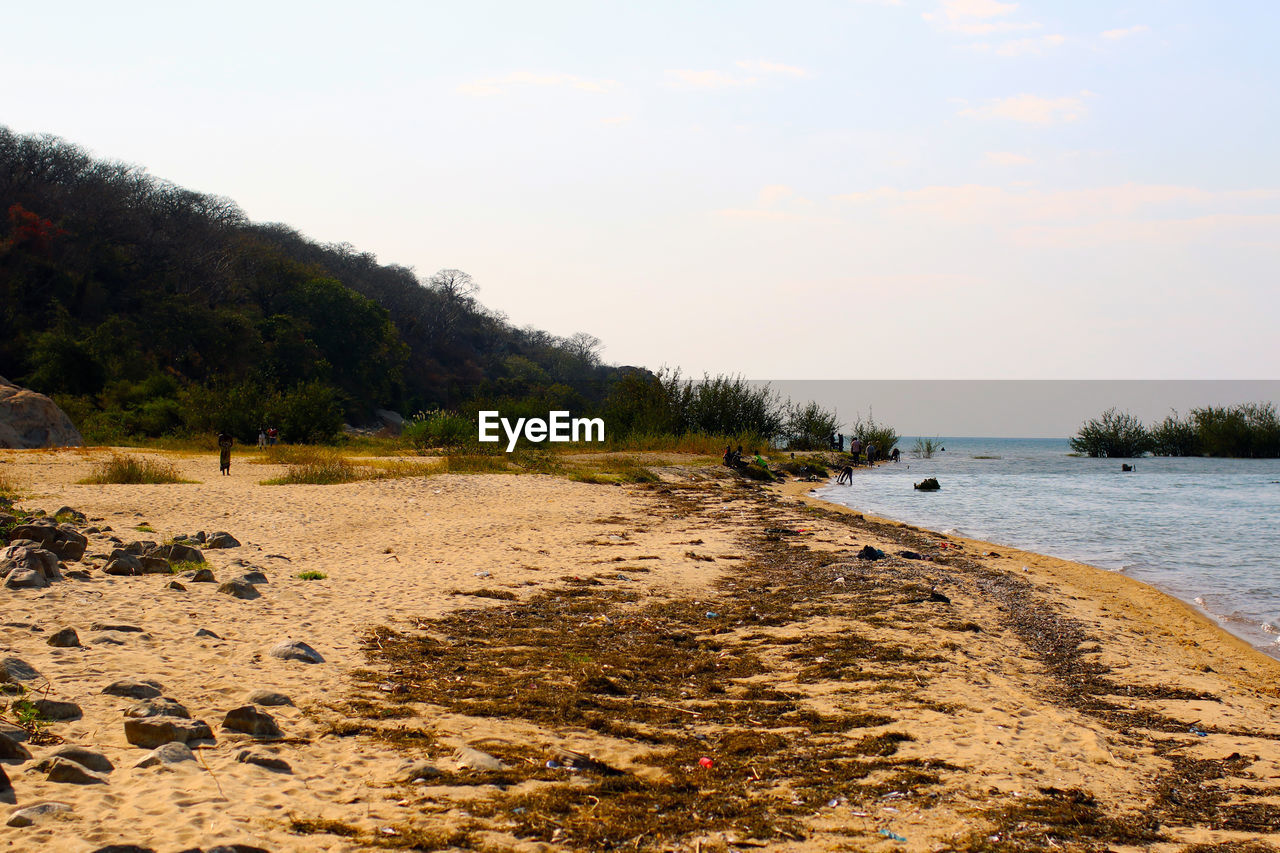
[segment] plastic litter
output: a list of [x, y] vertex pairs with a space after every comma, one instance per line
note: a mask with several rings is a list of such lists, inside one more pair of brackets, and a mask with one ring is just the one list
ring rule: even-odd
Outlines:
[[545, 766], [549, 769], [561, 769], [562, 765], [558, 762], [553, 759], [546, 761]]
[[707, 611], [705, 615], [707, 619], [708, 618], [718, 618], [718, 613], [711, 611]]
[[491, 576], [491, 572], [486, 571], [475, 572], [474, 576], [480, 578], [486, 578]]
[[711, 769], [714, 765], [714, 761], [709, 757], [704, 756], [700, 758], [698, 762], [700, 766], [706, 769]]
[[881, 829], [880, 834], [895, 841], [902, 842], [907, 842], [906, 838], [887, 829]]

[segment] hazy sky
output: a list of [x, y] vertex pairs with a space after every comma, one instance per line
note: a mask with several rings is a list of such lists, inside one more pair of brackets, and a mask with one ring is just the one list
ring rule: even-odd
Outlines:
[[319, 242], [347, 242], [425, 275], [446, 266], [471, 272], [487, 305], [558, 335], [587, 330], [605, 340], [607, 361], [780, 378], [1274, 378], [1280, 359], [1280, 238], [1280, 65], [1274, 53], [1280, 6], [1275, 0], [1056, 0], [842, 0], [788, 3], [712, 2], [259, 2], [6, 4], [0, 66], [0, 122], [19, 132], [50, 132], [190, 188], [231, 197], [256, 221], [285, 221]]

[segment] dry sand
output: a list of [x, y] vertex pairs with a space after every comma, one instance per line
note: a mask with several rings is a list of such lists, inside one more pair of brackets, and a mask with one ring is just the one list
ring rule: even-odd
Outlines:
[[[25, 508], [74, 507], [127, 541], [225, 529], [243, 545], [205, 553], [219, 580], [255, 567], [269, 576], [258, 600], [236, 600], [207, 583], [166, 590], [167, 576], [92, 577], [31, 591], [0, 590], [0, 657], [18, 656], [41, 672], [49, 697], [80, 703], [84, 718], [48, 726], [61, 741], [102, 751], [116, 766], [106, 785], [59, 784], [28, 768], [58, 745], [32, 744], [33, 762], [3, 761], [21, 808], [44, 800], [68, 803], [74, 816], [19, 829], [0, 825], [0, 848], [81, 852], [112, 843], [138, 843], [161, 852], [239, 842], [271, 850], [366, 850], [433, 831], [482, 849], [593, 849], [612, 842], [623, 817], [592, 775], [545, 770], [541, 762], [567, 746], [657, 786], [689, 780], [688, 800], [657, 811], [629, 849], [927, 850], [962, 849], [1185, 849], [1194, 843], [1280, 842], [1280, 708], [1276, 690], [1279, 665], [1149, 586], [1082, 565], [856, 516], [807, 498], [808, 483], [766, 490], [745, 486], [713, 469], [663, 475], [696, 486], [599, 486], [542, 476], [441, 476], [326, 486], [262, 486], [278, 469], [236, 461], [230, 477], [218, 476], [215, 455], [168, 456], [195, 485], [79, 486], [100, 451], [2, 451], [0, 470], [26, 489]], [[531, 698], [512, 698], [509, 716], [463, 714], [501, 665], [443, 678], [390, 657], [397, 634], [380, 634], [388, 649], [364, 648], [371, 628], [443, 638], [441, 656], [462, 655], [466, 637], [518, 671], [522, 650], [501, 640], [529, 601], [547, 607], [580, 606], [563, 626], [564, 648], [544, 647], [547, 669], [522, 671]], [[723, 678], [690, 668], [685, 684], [657, 684], [639, 656], [633, 669], [602, 662], [604, 676], [649, 678], [653, 692], [591, 697], [561, 661], [587, 633], [606, 644], [629, 630], [628, 615], [649, 607], [648, 626], [723, 667]], [[216, 733], [193, 762], [170, 770], [132, 766], [146, 752], [126, 743], [121, 712], [131, 703], [100, 691], [125, 677], [154, 679]], [[287, 737], [264, 743], [221, 729], [222, 718], [258, 688], [283, 691], [295, 705], [269, 708]], [[500, 755], [521, 770], [493, 776], [458, 770], [453, 749], [463, 743]], [[569, 709], [561, 722], [533, 701], [568, 673], [564, 689], [620, 725]], [[285, 639], [306, 641], [326, 658], [314, 665], [274, 660], [266, 650]], [[445, 775], [415, 785], [394, 781], [405, 758], [429, 760]], [[595, 801], [562, 807], [511, 798], [557, 786]], [[824, 719], [877, 715], [837, 732], [797, 721], [797, 709]], [[288, 761], [290, 774], [235, 761], [244, 747]], [[91, 623], [138, 625], [117, 644], [95, 643]], [[65, 626], [76, 627], [85, 648], [51, 648], [45, 639]], [[775, 744], [732, 750], [727, 733], [769, 733]], [[755, 820], [715, 817], [717, 797], [734, 798]], [[786, 620], [763, 611], [781, 597], [797, 602]], [[638, 701], [650, 710], [628, 733], [621, 724]], [[864, 544], [887, 551], [888, 560], [856, 560]], [[673, 628], [705, 617], [705, 628], [687, 636]], [[765, 666], [764, 673], [733, 675], [745, 660]], [[514, 593], [515, 603], [457, 593]], [[1116, 829], [1151, 824], [1146, 841]], [[88, 554], [106, 553], [112, 543], [92, 536]], [[702, 831], [676, 832], [675, 815]], [[465, 606], [470, 622], [446, 621]], [[377, 736], [398, 729], [422, 738]], [[928, 559], [893, 557], [908, 548]]]

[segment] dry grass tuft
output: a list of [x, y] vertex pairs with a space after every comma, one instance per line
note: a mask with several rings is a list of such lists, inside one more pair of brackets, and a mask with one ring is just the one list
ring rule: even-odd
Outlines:
[[148, 457], [138, 457], [125, 454], [113, 454], [110, 458], [95, 465], [90, 476], [79, 482], [86, 484], [167, 484], [196, 482], [181, 477], [177, 469], [172, 463]]

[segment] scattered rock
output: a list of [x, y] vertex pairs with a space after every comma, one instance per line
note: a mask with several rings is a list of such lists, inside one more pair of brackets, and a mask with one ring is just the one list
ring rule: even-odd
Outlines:
[[171, 573], [171, 566], [168, 561], [160, 557], [144, 555], [137, 558], [140, 565], [139, 573], [144, 575], [157, 574], [163, 575]]
[[60, 630], [54, 634], [47, 640], [47, 644], [54, 647], [65, 648], [77, 648], [81, 646], [77, 632], [71, 626]]
[[61, 721], [79, 719], [84, 715], [79, 705], [73, 702], [53, 700], [42, 698], [29, 702], [44, 720]]
[[163, 692], [163, 687], [157, 682], [153, 680], [122, 679], [112, 683], [102, 690], [103, 694], [113, 695], [125, 698], [140, 699], [147, 699], [159, 697]]
[[264, 755], [246, 750], [241, 750], [236, 757], [236, 762], [251, 764], [278, 772], [291, 773], [292, 769], [288, 762], [277, 757]]
[[48, 586], [48, 581], [41, 572], [32, 570], [15, 568], [6, 576], [4, 585], [5, 589], [41, 589]]
[[16, 795], [9, 779], [3, 767], [4, 766], [0, 766], [0, 802], [4, 802], [12, 804], [16, 803]]
[[128, 624], [94, 622], [90, 627], [90, 630], [99, 631], [106, 631], [128, 633], [140, 633], [144, 630], [140, 627]]
[[190, 572], [184, 573], [181, 577], [195, 583], [217, 583], [216, 579], [211, 569], [203, 568]]
[[228, 533], [224, 531], [219, 531], [210, 534], [205, 542], [204, 547], [208, 549], [222, 549], [240, 547], [241, 543]]
[[23, 744], [12, 738], [7, 734], [0, 732], [0, 760], [15, 760], [24, 761], [29, 760], [33, 757], [30, 752]]
[[[51, 758], [65, 758], [89, 769], [101, 773], [111, 773], [115, 768], [111, 761], [100, 753], [79, 746], [65, 746], [53, 751]], [[47, 766], [36, 765], [42, 770], [48, 770]], [[51, 763], [49, 758], [44, 761]]]
[[168, 583], [165, 588], [177, 591], [186, 591], [187, 588], [181, 583], [176, 580], [173, 580]]
[[12, 813], [6, 823], [7, 826], [18, 828], [28, 827], [45, 820], [70, 817], [73, 811], [72, 806], [58, 802], [45, 802], [18, 810]]
[[91, 644], [102, 645], [124, 645], [127, 640], [127, 635], [119, 632], [101, 632], [91, 637], [89, 641]]
[[237, 579], [252, 584], [265, 584], [269, 582], [267, 576], [260, 571], [252, 570], [243, 574]]
[[54, 758], [49, 766], [46, 781], [61, 783], [78, 784], [104, 784], [108, 781], [106, 775], [93, 771], [74, 761], [64, 758]]
[[252, 584], [242, 579], [237, 578], [223, 583], [217, 589], [218, 592], [230, 595], [239, 599], [246, 600], [253, 600], [261, 597], [261, 595]]
[[234, 709], [227, 714], [222, 724], [225, 729], [258, 737], [280, 737], [282, 733], [272, 716], [254, 705], [250, 704]]
[[176, 701], [165, 697], [156, 697], [142, 700], [125, 711], [125, 716], [132, 718], [143, 718], [161, 716], [169, 716], [190, 719], [190, 714], [187, 708]]
[[141, 564], [136, 556], [126, 554], [122, 557], [110, 560], [103, 570], [105, 574], [113, 576], [134, 576], [141, 573]]
[[394, 777], [394, 781], [410, 783], [423, 779], [431, 779], [441, 775], [441, 771], [427, 760], [407, 760], [400, 765]]
[[22, 682], [35, 680], [41, 678], [40, 673], [24, 661], [15, 657], [6, 657], [0, 660], [0, 682]]
[[324, 659], [317, 651], [304, 642], [298, 641], [285, 641], [271, 648], [268, 652], [270, 656], [284, 660], [293, 660], [308, 663], [323, 663]]
[[207, 629], [201, 628], [194, 633], [197, 638], [209, 638], [222, 640], [222, 637], [213, 631]]
[[508, 769], [508, 765], [497, 758], [484, 752], [465, 745], [457, 748], [456, 756], [459, 769], [467, 769], [479, 771], [499, 771]]
[[126, 739], [132, 744], [148, 749], [157, 747], [169, 742], [189, 743], [197, 740], [214, 740], [210, 726], [203, 722], [174, 717], [149, 717], [145, 718], [126, 720], [124, 726]]
[[248, 699], [249, 702], [261, 706], [290, 706], [294, 704], [290, 697], [282, 693], [263, 689], [252, 691]]
[[88, 571], [80, 569], [75, 569], [64, 572], [64, 577], [69, 579], [80, 580], [88, 580], [91, 576]]
[[203, 552], [198, 548], [180, 543], [157, 547], [153, 553], [153, 556], [161, 557], [174, 564], [184, 562], [205, 563]]
[[195, 761], [194, 752], [184, 743], [170, 742], [161, 745], [135, 763], [134, 767], [139, 768], [173, 764], [189, 761]]

